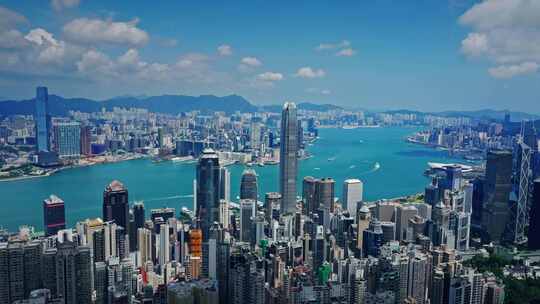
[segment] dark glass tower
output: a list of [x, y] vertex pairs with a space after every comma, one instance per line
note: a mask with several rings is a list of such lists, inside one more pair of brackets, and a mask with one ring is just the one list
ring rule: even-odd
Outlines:
[[145, 219], [145, 214], [144, 203], [142, 202], [136, 202], [133, 206], [133, 210], [134, 216], [135, 226], [137, 229], [142, 228], [144, 227]]
[[508, 151], [500, 151], [489, 151], [487, 155], [486, 170], [484, 188], [484, 197], [485, 201], [482, 214], [482, 225], [490, 237], [492, 241], [500, 241], [505, 231], [506, 224], [509, 217], [509, 205], [510, 193], [512, 189], [511, 179], [513, 162], [512, 157], [512, 153]]
[[210, 228], [213, 222], [219, 221], [220, 168], [218, 155], [211, 149], [205, 149], [198, 162], [196, 173], [196, 215], [198, 219], [200, 228], [203, 234], [203, 241], [207, 240], [209, 236]]
[[106, 188], [103, 194], [103, 221], [113, 221], [119, 226], [123, 227], [129, 235], [129, 212], [128, 195], [128, 191], [120, 181], [114, 180]]
[[60, 230], [65, 229], [66, 225], [65, 216], [65, 206], [64, 201], [55, 195], [51, 195], [51, 196], [43, 201], [44, 223], [44, 229], [46, 236], [54, 235]]
[[246, 199], [257, 200], [258, 195], [257, 176], [256, 172], [252, 169], [248, 169], [243, 172], [241, 179], [240, 192], [240, 199]]
[[533, 192], [530, 214], [529, 219], [528, 242], [528, 246], [530, 250], [540, 250], [540, 178], [534, 181]]
[[316, 187], [318, 180], [310, 176], [306, 176], [303, 180], [302, 196], [303, 198], [303, 207], [305, 215], [310, 215], [311, 213], [315, 213], [318, 207], [315, 197], [316, 193]]
[[51, 126], [49, 113], [48, 100], [48, 91], [46, 87], [38, 87], [36, 91], [35, 108], [35, 116], [34, 116], [36, 128], [36, 143], [38, 152], [50, 150], [50, 126]]
[[297, 157], [298, 147], [298, 123], [296, 109], [296, 104], [289, 102], [285, 103], [282, 111], [280, 143], [280, 192], [282, 196], [282, 204], [281, 213], [294, 213], [296, 210], [296, 181], [298, 169]]

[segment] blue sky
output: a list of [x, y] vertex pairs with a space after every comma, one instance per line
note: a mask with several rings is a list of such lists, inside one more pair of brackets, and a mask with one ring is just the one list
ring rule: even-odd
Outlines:
[[227, 95], [238, 94], [257, 104], [278, 104], [286, 100], [336, 104], [351, 107], [375, 109], [460, 110], [489, 108], [518, 110], [540, 113], [540, 1], [522, 0], [382, 1], [203, 1], [99, 1], [93, 0], [13, 1], [0, 1], [0, 96], [4, 98], [23, 98], [33, 96], [36, 85], [47, 85], [51, 93], [64, 96], [102, 99], [120, 95], [203, 94]]

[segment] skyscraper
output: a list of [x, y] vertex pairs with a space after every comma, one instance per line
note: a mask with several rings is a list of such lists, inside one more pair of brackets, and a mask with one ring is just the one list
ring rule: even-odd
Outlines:
[[256, 212], [256, 201], [248, 199], [240, 200], [240, 240], [244, 242], [251, 242], [252, 240], [253, 223]]
[[280, 150], [280, 192], [282, 196], [282, 204], [281, 213], [294, 213], [296, 208], [296, 182], [298, 167], [297, 159], [298, 145], [298, 123], [296, 109], [296, 104], [289, 102], [284, 104], [281, 121]]
[[215, 222], [219, 221], [220, 181], [220, 168], [218, 155], [211, 149], [205, 149], [199, 159], [196, 171], [196, 215], [198, 219], [200, 228], [202, 231], [203, 242], [209, 238], [209, 232], [211, 225]]
[[343, 182], [342, 201], [341, 203], [343, 208], [348, 210], [351, 216], [355, 216], [357, 209], [357, 204], [363, 201], [363, 183], [358, 179], [348, 179]]
[[58, 289], [58, 297], [62, 298], [66, 304], [88, 304], [92, 303], [92, 275], [91, 252], [90, 248], [81, 246], [77, 247], [74, 243], [68, 241], [57, 245], [58, 249], [56, 257], [56, 277]]
[[65, 208], [64, 201], [55, 195], [49, 195], [51, 196], [43, 201], [44, 223], [44, 230], [47, 236], [55, 235], [59, 230], [65, 229], [66, 225], [65, 216]]
[[257, 188], [258, 190], [257, 181], [257, 176], [256, 172], [252, 169], [246, 169], [242, 174], [240, 188], [240, 199], [249, 199], [257, 201], [258, 193]]
[[335, 181], [331, 178], [323, 178], [317, 181], [316, 188], [316, 199], [315, 199], [318, 204], [318, 208], [323, 208], [330, 212], [334, 212], [334, 191]]
[[92, 130], [90, 126], [82, 126], [81, 129], [80, 140], [81, 144], [80, 153], [83, 155], [87, 156], [92, 154], [91, 150], [92, 134]]
[[54, 124], [54, 148], [60, 157], [79, 157], [81, 153], [81, 137], [80, 124], [77, 122], [62, 122]]
[[106, 188], [103, 194], [103, 221], [113, 221], [119, 226], [123, 227], [129, 235], [129, 224], [129, 212], [128, 195], [128, 191], [120, 181], [114, 180]]
[[509, 209], [508, 204], [512, 187], [511, 183], [512, 169], [512, 153], [507, 151], [489, 151], [487, 155], [486, 170], [486, 176], [484, 186], [484, 199], [485, 197], [484, 209], [482, 213], [482, 226], [489, 235], [492, 241], [500, 241], [503, 235], [509, 216]]
[[533, 192], [530, 214], [529, 218], [528, 241], [528, 247], [532, 250], [536, 250], [540, 249], [540, 178], [534, 181]]
[[48, 104], [48, 91], [46, 87], [38, 87], [36, 91], [35, 110], [35, 116], [34, 116], [36, 128], [36, 136], [37, 150], [38, 152], [50, 150], [50, 120]]
[[230, 202], [230, 171], [225, 167], [221, 167], [220, 170], [220, 186], [219, 190], [220, 196], [219, 198], [227, 201]]
[[317, 210], [319, 206], [318, 206], [315, 198], [316, 186], [318, 180], [310, 176], [306, 176], [303, 180], [302, 190], [303, 206], [304, 214], [309, 215]]

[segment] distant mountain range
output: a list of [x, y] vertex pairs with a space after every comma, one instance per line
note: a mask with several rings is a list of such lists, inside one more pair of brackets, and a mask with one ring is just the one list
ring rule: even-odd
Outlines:
[[[143, 108], [152, 112], [165, 113], [176, 115], [183, 112], [198, 111], [207, 114], [220, 111], [230, 114], [236, 112], [251, 113], [259, 110], [278, 113], [283, 109], [281, 105], [256, 106], [241, 96], [237, 95], [230, 95], [221, 97], [212, 95], [190, 96], [180, 95], [142, 96], [121, 96], [102, 101], [98, 101], [84, 98], [66, 98], [56, 95], [49, 95], [49, 102], [50, 110], [53, 116], [67, 116], [69, 111], [92, 112], [98, 112], [103, 108], [110, 110], [115, 107], [128, 108]], [[474, 118], [503, 119], [506, 113], [510, 113], [512, 121], [531, 120], [540, 119], [540, 115], [531, 114], [520, 112], [488, 110], [468, 111], [420, 112], [421, 111], [401, 110], [385, 111], [384, 113], [396, 114], [394, 113], [425, 115], [429, 114], [448, 117], [464, 116]], [[34, 113], [34, 99], [26, 100], [10, 100], [0, 101], [0, 116], [15, 115], [30, 115]], [[298, 109], [303, 110], [324, 112], [343, 109], [342, 107], [330, 104], [316, 104], [308, 102], [302, 102], [298, 104]]]
[[514, 111], [504, 110], [499, 110], [483, 109], [485, 110], [467, 111], [454, 111], [432, 112], [426, 112], [407, 110], [398, 110], [386, 111], [383, 113], [395, 114], [399, 113], [404, 114], [431, 115], [441, 116], [446, 117], [468, 117], [478, 119], [494, 119], [503, 120], [506, 114], [510, 114], [511, 120], [514, 121], [531, 120], [535, 120], [540, 119], [540, 115]]
[[[212, 95], [191, 96], [177, 95], [147, 96], [121, 96], [102, 101], [98, 101], [82, 98], [65, 98], [55, 95], [49, 95], [49, 105], [52, 116], [64, 116], [68, 115], [69, 111], [92, 112], [98, 112], [103, 108], [110, 110], [115, 107], [128, 108], [141, 108], [146, 109], [152, 112], [173, 114], [174, 115], [184, 112], [197, 110], [207, 114], [219, 111], [225, 112], [229, 114], [236, 112], [255, 112], [258, 110], [281, 113], [281, 105], [276, 105], [257, 107], [243, 97], [236, 95], [232, 95], [220, 97]], [[31, 115], [34, 111], [34, 99], [26, 100], [10, 100], [0, 101], [0, 115]], [[321, 105], [306, 102], [298, 104], [299, 109], [315, 111], [326, 111], [338, 109], [342, 109], [341, 107], [327, 104]]]
[[[122, 96], [102, 101], [98, 101], [82, 98], [65, 98], [55, 95], [49, 95], [49, 105], [51, 114], [55, 116], [66, 116], [70, 111], [93, 112], [101, 111], [102, 108], [109, 110], [115, 107], [128, 108], [139, 108], [146, 109], [152, 112], [175, 114], [197, 110], [206, 113], [221, 111], [231, 114], [237, 111], [244, 112], [255, 112], [258, 108], [242, 97], [237, 95], [232, 95], [220, 97], [209, 95], [194, 96], [174, 95], [167, 95], [147, 97], [138, 97]], [[14, 100], [0, 101], [0, 115], [26, 115], [33, 114], [34, 110], [34, 99], [18, 101]]]

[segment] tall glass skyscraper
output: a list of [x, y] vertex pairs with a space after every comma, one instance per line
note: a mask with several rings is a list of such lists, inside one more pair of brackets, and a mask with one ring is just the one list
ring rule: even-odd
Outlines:
[[103, 196], [103, 221], [113, 221], [119, 226], [123, 227], [127, 233], [129, 233], [128, 228], [129, 230], [129, 212], [128, 195], [128, 191], [121, 182], [115, 180], [109, 184], [104, 191]]
[[50, 151], [50, 142], [49, 138], [50, 134], [50, 119], [48, 105], [48, 92], [46, 87], [38, 87], [36, 91], [35, 108], [35, 113], [34, 117], [36, 128], [36, 137], [37, 151]]
[[205, 149], [199, 160], [196, 171], [196, 213], [203, 236], [203, 241], [208, 240], [211, 225], [215, 222], [219, 222], [220, 180], [220, 168], [218, 155], [211, 149]]
[[257, 173], [252, 169], [246, 169], [243, 173], [241, 178], [240, 193], [240, 199], [249, 199], [257, 201], [258, 194], [257, 177]]
[[294, 213], [296, 210], [296, 181], [298, 169], [297, 157], [298, 145], [298, 124], [296, 106], [293, 102], [288, 102], [283, 105], [281, 124], [280, 147], [280, 190], [282, 197], [282, 213]]

